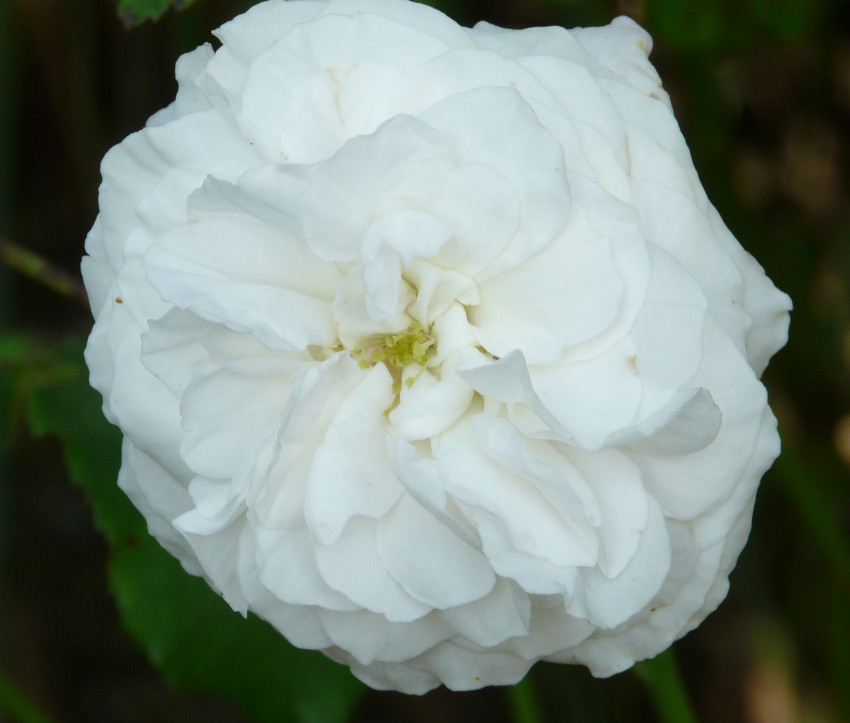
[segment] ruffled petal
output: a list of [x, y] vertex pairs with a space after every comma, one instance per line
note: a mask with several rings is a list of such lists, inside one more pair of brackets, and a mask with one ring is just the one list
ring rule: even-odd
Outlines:
[[378, 522], [378, 553], [392, 576], [409, 593], [419, 600], [436, 608], [445, 609], [479, 599], [491, 591], [496, 581], [492, 569], [483, 555], [465, 542], [432, 516], [409, 495], [403, 495], [392, 510]]
[[350, 520], [339, 538], [331, 545], [316, 545], [315, 552], [318, 569], [327, 584], [367, 610], [383, 615], [391, 622], [410, 622], [418, 619], [429, 613], [433, 608], [407, 593], [403, 587], [391, 576], [379, 554], [377, 542], [377, 522], [357, 516]]
[[[393, 474], [385, 444], [388, 426], [384, 413], [393, 402], [392, 379], [384, 366], [379, 365], [362, 374], [359, 382], [339, 403], [321, 441], [314, 450], [305, 494], [304, 519], [315, 540], [324, 546], [334, 543], [351, 517], [360, 514], [376, 520], [386, 514], [404, 492]], [[367, 455], [362, 450], [371, 450]]]

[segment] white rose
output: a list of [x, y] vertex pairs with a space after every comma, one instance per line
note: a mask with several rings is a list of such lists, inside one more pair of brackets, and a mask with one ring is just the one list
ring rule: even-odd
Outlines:
[[699, 623], [725, 596], [730, 572], [747, 537], [757, 483], [780, 450], [776, 426], [758, 375], [786, 339], [790, 303], [729, 233], [706, 197], [648, 54], [650, 36], [625, 17], [604, 28], [504, 30], [485, 23], [466, 29], [429, 7], [400, 0], [262, 3], [218, 30], [219, 51], [205, 45], [179, 59], [177, 100], [104, 158], [99, 217], [88, 238], [83, 268], [96, 320], [87, 351], [92, 383], [103, 394], [105, 414], [125, 433], [120, 484], [148, 520], [150, 532], [194, 574], [203, 575], [236, 611], [260, 614], [297, 646], [323, 650], [373, 687], [421, 693], [442, 683], [456, 690], [516, 682], [538, 660], [586, 664], [596, 676], [609, 676], [659, 652]]

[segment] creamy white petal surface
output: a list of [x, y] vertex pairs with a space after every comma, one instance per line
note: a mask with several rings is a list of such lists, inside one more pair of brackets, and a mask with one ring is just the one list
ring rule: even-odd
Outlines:
[[149, 530], [192, 574], [201, 575], [237, 611], [262, 616], [297, 646], [321, 650], [375, 688], [421, 693], [441, 684], [460, 690], [517, 682], [537, 660], [586, 664], [596, 676], [609, 676], [658, 653], [701, 622], [724, 598], [730, 573], [747, 537], [758, 482], [780, 450], [760, 373], [787, 338], [789, 301], [734, 239], [705, 195], [657, 74], [648, 59], [652, 39], [627, 17], [600, 28], [504, 30], [486, 23], [467, 29], [427, 6], [400, 0], [273, 0], [261, 3], [216, 31], [222, 47], [203, 46], [177, 61], [177, 100], [105, 156], [99, 215], [87, 240], [83, 271], [96, 322], [85, 354], [106, 415], [125, 435], [119, 483], [148, 521]]

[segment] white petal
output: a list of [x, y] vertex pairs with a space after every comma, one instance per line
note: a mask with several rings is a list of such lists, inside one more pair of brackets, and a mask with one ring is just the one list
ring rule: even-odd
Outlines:
[[276, 462], [268, 472], [263, 484], [255, 490], [250, 500], [251, 512], [261, 525], [271, 528], [293, 529], [303, 527], [306, 491], [315, 452], [324, 439], [337, 409], [364, 378], [363, 372], [346, 352], [342, 352], [319, 364], [313, 364], [297, 379], [288, 397], [285, 409], [281, 411], [280, 431], [277, 441], [278, 453]]
[[368, 112], [381, 92], [409, 69], [443, 52], [447, 47], [437, 38], [380, 16], [348, 13], [328, 15], [313, 22], [299, 25], [252, 62], [241, 98], [242, 110], [240, 120], [247, 132], [270, 157], [301, 163], [327, 158], [349, 137], [371, 132], [377, 124], [371, 126]]
[[297, 647], [316, 650], [330, 647], [332, 642], [326, 633], [315, 608], [309, 606], [284, 604], [276, 597], [266, 591], [265, 595], [251, 598], [251, 610], [278, 630], [293, 645]]
[[591, 359], [562, 364], [531, 367], [529, 371], [534, 390], [545, 407], [557, 421], [557, 428], [563, 429], [580, 446], [586, 449], [599, 449], [611, 433], [631, 425], [637, 416], [643, 392], [639, 378], [633, 372], [628, 360], [634, 355], [634, 344], [628, 337], [610, 350]]
[[451, 267], [470, 277], [475, 277], [503, 250], [509, 241], [517, 232], [520, 221], [520, 195], [510, 179], [498, 173], [492, 168], [480, 162], [468, 162], [451, 170], [438, 186], [439, 195], [434, 201], [434, 214], [445, 222], [454, 232], [459, 242], [460, 252], [457, 259], [452, 259]]
[[481, 20], [470, 31], [471, 37], [479, 47], [496, 52], [505, 58], [521, 58], [525, 56], [553, 56], [581, 60], [583, 55], [581, 48], [574, 38], [575, 31], [570, 31], [562, 27], [537, 27], [518, 29], [506, 29]]
[[744, 283], [743, 306], [752, 321], [747, 330], [745, 341], [747, 357], [750, 364], [757, 376], [761, 376], [771, 356], [784, 346], [788, 339], [789, 313], [792, 307], [791, 299], [785, 294], [777, 290], [756, 260], [742, 248], [723, 223], [715, 208], [710, 208], [709, 219], [717, 237], [721, 242], [741, 275]]
[[414, 597], [436, 608], [444, 609], [479, 599], [491, 590], [496, 580], [488, 561], [481, 553], [468, 545], [428, 512], [409, 495], [404, 495], [395, 506], [378, 524], [378, 553], [392, 576]]
[[476, 690], [489, 685], [509, 685], [519, 682], [525, 675], [531, 666], [532, 662], [518, 657], [511, 653], [474, 649], [448, 641], [437, 646], [422, 656], [420, 664], [435, 672], [449, 689], [459, 691]]
[[444, 488], [445, 481], [440, 472], [438, 464], [429, 454], [420, 456], [412, 444], [395, 435], [388, 438], [388, 446], [395, 474], [407, 491], [421, 506], [462, 540], [476, 549], [480, 549], [480, 540], [468, 520], [460, 513], [447, 495]]
[[[430, 327], [454, 306], [466, 308], [480, 304], [480, 298], [476, 284], [468, 275], [458, 273], [450, 269], [444, 269], [430, 262], [418, 260], [413, 263], [406, 276], [417, 288], [417, 300], [406, 309], [411, 317], [417, 320], [425, 327]], [[470, 343], [474, 344], [474, 338], [470, 338]], [[442, 349], [442, 354], [448, 353]]]
[[350, 519], [341, 535], [332, 545], [316, 545], [315, 551], [318, 568], [322, 576], [328, 584], [354, 602], [368, 610], [385, 616], [390, 622], [408, 622], [419, 619], [431, 611], [432, 607], [421, 602], [407, 593], [389, 573], [378, 553], [376, 538], [376, 522], [360, 517]]
[[359, 383], [340, 401], [320, 443], [315, 450], [306, 491], [304, 514], [305, 520], [315, 540], [325, 546], [336, 541], [349, 519], [356, 514], [378, 519], [391, 508], [404, 491], [392, 471], [386, 447], [387, 423], [384, 413], [393, 403], [392, 380], [384, 365], [378, 365], [366, 372], [361, 372]]
[[507, 403], [528, 405], [539, 418], [542, 424], [560, 438], [567, 440], [572, 437], [561, 425], [559, 421], [551, 414], [533, 388], [524, 356], [521, 351], [512, 351], [494, 363], [457, 369], [457, 374], [483, 396]]
[[181, 436], [178, 400], [164, 384], [147, 370], [141, 362], [141, 336], [147, 325], [147, 319], [162, 316], [168, 308], [158, 298], [155, 292], [142, 281], [143, 275], [138, 259], [134, 258], [123, 265], [87, 344], [85, 355], [90, 372], [90, 384], [103, 394], [105, 417], [121, 428], [134, 445], [178, 477], [191, 476], [179, 456], [178, 449]]
[[574, 448], [568, 451], [570, 461], [583, 474], [597, 501], [601, 520], [599, 531], [602, 542], [598, 565], [603, 574], [610, 578], [619, 576], [635, 554], [648, 521], [648, 499], [641, 480], [640, 471], [625, 455], [614, 451], [601, 451], [590, 455]]
[[323, 10], [323, 6], [317, 3], [301, 2], [284, 3], [276, 2], [262, 2], [252, 7], [232, 20], [219, 27], [214, 33], [228, 51], [238, 58], [249, 61], [289, 32], [297, 24], [311, 20]]
[[148, 251], [145, 260], [148, 279], [165, 299], [208, 320], [222, 323], [237, 331], [251, 331], [269, 347], [290, 351], [314, 344], [333, 347], [336, 338], [330, 304], [333, 294], [323, 291], [335, 274], [306, 253], [297, 242], [266, 225], [244, 216], [205, 215], [162, 235]]
[[[421, 32], [427, 39], [437, 38], [448, 47], [465, 46], [471, 44], [465, 30], [443, 13], [426, 5], [418, 3], [413, 4], [399, 3], [394, 0], [330, 0], [326, 12], [347, 15], [354, 13], [371, 13], [384, 17]], [[385, 51], [391, 57], [396, 57], [403, 48], [391, 47]], [[372, 52], [382, 52], [374, 48]]]
[[489, 88], [485, 87], [450, 97], [428, 109], [421, 117], [444, 134], [451, 153], [469, 163], [481, 163], [488, 166], [512, 183], [517, 190], [521, 217], [519, 229], [507, 246], [478, 277], [479, 282], [515, 267], [555, 237], [566, 222], [570, 207], [570, 195], [564, 170], [563, 149], [539, 122], [532, 109], [518, 92], [510, 88]]
[[248, 602], [243, 591], [238, 566], [240, 555], [240, 547], [244, 544], [249, 544], [250, 533], [244, 519], [212, 535], [204, 535], [184, 534], [204, 572], [204, 575], [215, 589], [234, 610], [246, 615], [248, 608]]
[[180, 447], [181, 455], [188, 466], [198, 473], [212, 478], [227, 479], [233, 476], [242, 457], [255, 449], [258, 442], [274, 433], [296, 376], [307, 367], [307, 362], [279, 357], [248, 357], [241, 360], [229, 363], [209, 374], [196, 376], [182, 397], [181, 408], [182, 424], [185, 435]]
[[304, 207], [302, 211], [304, 238], [310, 250], [320, 258], [330, 261], [354, 262], [359, 258], [362, 236], [373, 220], [382, 189], [394, 182], [413, 164], [441, 155], [445, 152], [444, 141], [437, 131], [418, 120], [404, 116], [387, 121], [372, 135], [352, 138], [330, 159], [314, 168], [307, 187]]
[[[473, 424], [467, 422], [451, 442], [447, 441], [436, 454], [441, 471], [447, 478], [446, 491], [469, 508], [473, 519], [484, 526], [490, 518], [498, 521], [508, 536], [506, 543], [521, 552], [541, 558], [557, 566], [595, 564], [597, 552], [596, 536], [588, 531], [579, 519], [569, 525], [534, 483], [534, 471], [525, 470], [517, 459], [516, 471], [503, 466], [491, 455], [495, 454], [493, 440], [479, 437]], [[486, 554], [492, 558], [487, 539], [483, 537]], [[477, 514], [478, 509], [486, 514], [482, 516]]]
[[366, 309], [373, 320], [385, 319], [392, 315], [397, 308], [402, 269], [410, 269], [415, 259], [435, 256], [452, 237], [452, 231], [434, 217], [418, 211], [404, 210], [385, 215], [370, 225], [363, 237], [360, 253], [361, 271], [366, 297]]
[[327, 633], [335, 644], [352, 655], [359, 663], [367, 665], [377, 660], [386, 661], [402, 661], [418, 655], [452, 635], [451, 629], [434, 613], [410, 623], [393, 623], [380, 615], [366, 611], [351, 613], [336, 612], [330, 609], [323, 609], [318, 612]]
[[650, 244], [649, 251], [651, 270], [647, 292], [630, 333], [635, 345], [634, 370], [642, 382], [644, 393], [639, 414], [643, 416], [653, 413], [670, 399], [672, 391], [684, 385], [696, 372], [703, 358], [702, 330], [707, 304], [701, 289], [671, 255]]
[[[435, 366], [443, 364], [446, 360], [457, 352], [463, 353], [457, 358], [466, 360], [468, 354], [474, 349], [476, 342], [467, 318], [467, 309], [459, 303], [455, 302], [442, 314], [434, 322], [431, 328], [432, 334], [436, 340], [436, 353], [429, 362], [429, 366]], [[467, 369], [486, 358], [475, 349], [478, 354], [468, 362], [458, 365]]]
[[[389, 420], [397, 434], [408, 440], [428, 439], [439, 434], [457, 421], [468, 408], [475, 391], [455, 373], [455, 368], [460, 362], [464, 352], [460, 352], [454, 357], [450, 357], [441, 365], [438, 377], [427, 368], [406, 372], [400, 395], [399, 405], [389, 414]], [[408, 379], [413, 380], [410, 386], [405, 383]]]
[[207, 352], [201, 342], [204, 337], [216, 329], [213, 325], [188, 312], [177, 309], [173, 309], [160, 319], [151, 321], [148, 330], [141, 337], [142, 345], [141, 362], [151, 373], [162, 381], [176, 397], [180, 397], [193, 380], [193, 364], [207, 357]]
[[661, 509], [657, 502], [649, 497], [649, 514], [646, 528], [642, 532], [639, 545], [634, 555], [620, 574], [610, 580], [598, 568], [589, 568], [582, 571], [582, 580], [590, 622], [602, 628], [613, 628], [638, 612], [652, 600], [663, 584], [670, 568], [671, 552], [670, 540]]
[[596, 631], [596, 628], [586, 621], [569, 615], [562, 604], [547, 608], [533, 608], [529, 633], [525, 636], [512, 639], [502, 646], [527, 659], [536, 659], [555, 652], [568, 651], [578, 645]]
[[186, 490], [185, 482], [177, 478], [164, 466], [137, 448], [126, 436], [122, 445], [122, 463], [118, 478], [118, 485], [128, 496], [134, 505], [145, 517], [148, 530], [166, 550], [179, 559], [186, 570], [193, 574], [201, 574], [200, 568], [184, 537], [170, 524], [172, 520], [191, 508], [192, 502]]
[[470, 420], [477, 441], [486, 454], [499, 464], [528, 480], [552, 505], [562, 517], [564, 524], [574, 526], [576, 535], [587, 538], [588, 545], [596, 534], [589, 528], [599, 526], [599, 510], [591, 489], [579, 473], [562, 454], [558, 454], [551, 443], [522, 437], [518, 430], [505, 419], [481, 413]]
[[[755, 442], [749, 459], [729, 497], [718, 507], [692, 524], [693, 532], [701, 545], [708, 546], [728, 535], [728, 531], [743, 524], [749, 529], [749, 518], [752, 513], [751, 507], [761, 478], [774, 462], [780, 451], [780, 441], [777, 428], [778, 422], [766, 404], [763, 410]], [[729, 555], [728, 563], [730, 571], [739, 553], [733, 550]], [[746, 540], [746, 531], [739, 544], [741, 548]]]
[[615, 18], [608, 26], [593, 28], [576, 28], [570, 32], [588, 54], [619, 76], [624, 78], [635, 88], [649, 94], [662, 95], [661, 82], [657, 72], [648, 59], [653, 45], [651, 36], [627, 15]]
[[582, 209], [574, 209], [567, 227], [543, 249], [517, 267], [480, 285], [481, 304], [470, 311], [470, 319], [480, 344], [496, 356], [503, 356], [515, 349], [522, 350], [529, 364], [546, 363], [558, 358], [566, 346], [577, 344], [602, 332], [612, 324], [620, 310], [623, 293], [623, 281], [615, 267], [609, 242], [591, 227]]
[[81, 264], [81, 272], [88, 296], [90, 306], [93, 316], [97, 317], [102, 307], [107, 301], [109, 290], [115, 279], [115, 273], [109, 264], [106, 256], [104, 235], [100, 216], [98, 216], [86, 238], [85, 243], [86, 256], [83, 257]]
[[657, 412], [639, 424], [611, 435], [605, 442], [606, 446], [619, 446], [628, 445], [633, 449], [645, 454], [666, 455], [686, 454], [704, 448], [716, 438], [722, 422], [722, 415], [707, 389], [687, 389], [676, 393], [668, 403]]
[[[735, 487], [748, 461], [761, 427], [762, 414], [766, 403], [766, 393], [747, 363], [713, 319], [708, 317], [705, 324], [704, 343], [705, 354], [703, 367], [691, 382], [709, 389], [722, 417], [722, 422], [716, 438], [706, 447], [690, 453], [672, 457], [649, 454], [636, 450], [631, 456], [641, 468], [648, 491], [659, 500], [666, 514], [680, 520], [692, 519], [705, 513], [727, 498]], [[778, 440], [773, 452], [778, 454]]]
[[425, 670], [417, 670], [403, 663], [386, 663], [378, 661], [366, 665], [362, 665], [350, 655], [344, 654], [335, 658], [340, 662], [349, 665], [354, 676], [375, 690], [389, 690], [401, 692], [411, 695], [421, 695], [441, 685], [441, 681], [433, 674]]
[[[571, 601], [580, 584], [578, 568], [570, 562], [566, 565], [556, 565], [543, 557], [535, 550], [527, 551], [515, 542], [505, 523], [496, 516], [482, 509], [467, 506], [461, 503], [460, 507], [475, 526], [481, 537], [484, 551], [498, 576], [516, 581], [528, 594], [539, 595], [556, 595]], [[582, 600], [576, 599], [576, 614], [587, 615]], [[587, 565], [594, 564], [590, 559], [579, 560], [575, 563]]]
[[306, 529], [296, 530], [267, 529], [254, 525], [256, 543], [259, 580], [268, 590], [285, 603], [303, 605], [315, 605], [329, 610], [348, 611], [357, 610], [361, 607], [342, 594], [328, 586], [318, 569], [309, 533]]
[[414, 293], [409, 285], [405, 281], [401, 281], [394, 295], [396, 304], [391, 315], [381, 319], [373, 319], [367, 310], [366, 297], [361, 276], [356, 267], [350, 269], [344, 280], [340, 283], [337, 294], [332, 304], [332, 308], [337, 327], [337, 333], [340, 341], [347, 349], [358, 349], [367, 340], [374, 340], [375, 335], [385, 335], [402, 332], [410, 326], [410, 317], [405, 310], [414, 300]]
[[479, 600], [441, 611], [439, 616], [460, 635], [476, 645], [491, 647], [501, 643], [509, 638], [526, 635], [529, 630], [531, 614], [531, 606], [528, 595], [514, 582], [499, 578], [491, 592]]
[[554, 100], [546, 104], [551, 107], [560, 109], [572, 123], [591, 157], [600, 152], [607, 156], [612, 153], [621, 169], [629, 169], [628, 148], [626, 137], [625, 119], [610, 97], [600, 86], [591, 69], [579, 59], [572, 61], [549, 54], [535, 54], [521, 60], [521, 66], [533, 75]]

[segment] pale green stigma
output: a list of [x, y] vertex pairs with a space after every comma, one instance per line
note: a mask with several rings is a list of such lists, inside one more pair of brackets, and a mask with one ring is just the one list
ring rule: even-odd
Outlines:
[[[360, 368], [368, 369], [383, 361], [392, 378], [392, 392], [395, 396], [393, 403], [383, 412], [387, 417], [399, 403], [402, 386], [410, 388], [420, 376], [436, 351], [436, 339], [418, 321], [414, 321], [403, 331], [382, 336], [378, 335], [369, 338], [362, 347], [351, 349], [350, 354], [356, 359]], [[418, 372], [403, 379], [403, 370], [412, 364], [422, 367]]]
[[401, 332], [386, 335], [383, 340], [383, 344], [373, 352], [369, 360], [373, 364], [383, 361], [392, 369], [401, 370], [412, 363], [425, 367], [433, 354], [436, 341], [423, 327], [419, 322], [413, 321], [407, 329]]

